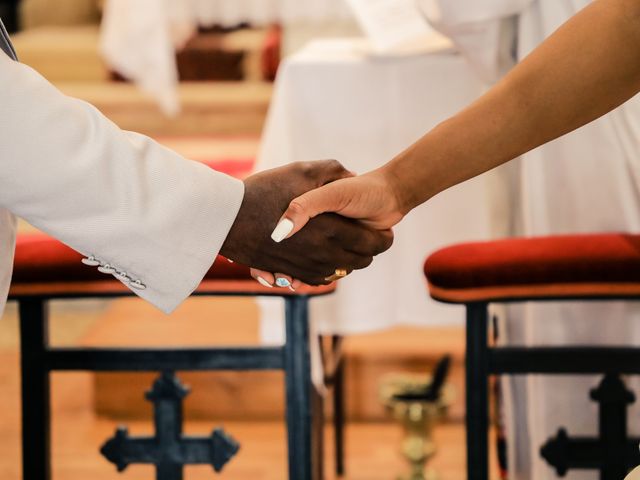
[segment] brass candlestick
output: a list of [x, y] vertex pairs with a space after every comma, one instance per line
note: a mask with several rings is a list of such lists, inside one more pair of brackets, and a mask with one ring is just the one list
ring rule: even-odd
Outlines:
[[407, 475], [399, 476], [397, 480], [436, 480], [437, 474], [431, 469], [426, 469], [426, 465], [433, 457], [437, 450], [433, 437], [433, 430], [436, 423], [444, 417], [451, 402], [453, 395], [451, 387], [443, 385], [449, 366], [449, 358], [445, 357], [438, 365], [433, 376], [429, 375], [412, 375], [402, 374], [389, 376], [383, 379], [380, 390], [381, 400], [392, 416], [402, 424], [404, 431], [404, 438], [401, 445], [401, 451], [411, 467]]

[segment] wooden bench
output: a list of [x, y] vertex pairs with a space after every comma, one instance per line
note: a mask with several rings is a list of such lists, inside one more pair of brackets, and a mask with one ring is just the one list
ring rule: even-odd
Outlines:
[[[264, 296], [281, 297], [286, 305], [286, 343], [282, 346], [233, 348], [63, 348], [50, 346], [48, 339], [48, 305], [53, 299], [114, 298], [134, 295], [131, 291], [115, 278], [83, 265], [81, 255], [57, 241], [43, 235], [20, 235], [17, 241], [13, 281], [8, 298], [19, 303], [22, 381], [23, 475], [24, 480], [47, 480], [51, 478], [50, 451], [50, 373], [56, 371], [164, 371], [157, 388], [177, 382], [172, 376], [174, 371], [215, 370], [284, 370], [286, 387], [286, 412], [289, 452], [289, 478], [293, 480], [319, 479], [322, 475], [322, 424], [314, 421], [314, 417], [321, 417], [321, 410], [312, 407], [313, 395], [308, 317], [308, 306], [310, 298], [333, 293], [335, 285], [313, 288], [303, 288], [294, 293], [288, 289], [264, 288], [250, 278], [247, 268], [218, 258], [195, 294], [213, 296]], [[203, 462], [202, 454], [181, 455], [179, 438], [172, 438], [165, 453], [144, 453], [141, 463], [156, 464], [157, 478], [177, 480], [182, 478], [183, 465], [191, 463], [212, 463], [219, 470], [228, 458]], [[114, 442], [126, 440], [126, 433], [119, 432], [103, 453], [122, 469], [130, 463], [126, 458], [131, 452], [113, 452]], [[156, 427], [160, 428], [171, 420], [181, 420], [181, 408], [178, 404], [169, 420], [156, 417]], [[338, 427], [340, 442], [343, 417], [339, 415]], [[224, 440], [214, 434], [211, 441]], [[212, 326], [222, 319], [212, 319]], [[234, 453], [232, 441], [229, 457]], [[340, 447], [338, 463], [342, 462]]]
[[640, 374], [640, 347], [613, 347], [575, 346], [560, 347], [490, 346], [488, 339], [488, 305], [528, 301], [623, 300], [640, 301], [640, 235], [618, 234], [595, 234], [536, 238], [524, 238], [457, 245], [440, 250], [429, 257], [424, 266], [431, 296], [438, 301], [466, 305], [466, 422], [467, 428], [468, 480], [488, 480], [489, 375], [552, 374], [605, 374], [603, 382], [591, 392], [592, 399], [600, 403], [600, 433], [598, 438], [571, 438], [563, 429], [540, 449], [541, 456], [562, 476], [572, 468], [600, 470], [600, 478], [610, 480], [624, 478], [630, 468], [640, 464], [639, 439], [627, 438], [626, 409], [633, 397], [620, 378], [620, 374]]

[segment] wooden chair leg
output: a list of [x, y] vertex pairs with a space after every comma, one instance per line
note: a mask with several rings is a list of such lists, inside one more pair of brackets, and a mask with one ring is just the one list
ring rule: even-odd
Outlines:
[[488, 361], [488, 321], [487, 304], [483, 303], [467, 304], [466, 331], [466, 417], [467, 439], [467, 480], [489, 480], [489, 441], [488, 437], [489, 419], [489, 393], [488, 382], [489, 378]]
[[22, 438], [23, 480], [50, 480], [51, 476], [50, 451], [50, 383], [49, 372], [46, 362], [46, 351], [48, 347], [48, 329], [47, 306], [44, 300], [30, 300], [20, 302], [19, 309], [20, 323], [22, 399]]
[[312, 480], [312, 408], [311, 401], [312, 389], [308, 315], [308, 297], [291, 297], [286, 299], [286, 343], [284, 349], [285, 360], [286, 408], [288, 441], [289, 475], [289, 480]]

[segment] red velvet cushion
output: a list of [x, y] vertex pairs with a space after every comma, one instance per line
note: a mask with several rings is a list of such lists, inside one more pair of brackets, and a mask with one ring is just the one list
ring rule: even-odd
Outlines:
[[[113, 281], [114, 279], [111, 275], [103, 274], [94, 267], [90, 267], [81, 263], [82, 255], [58, 241], [42, 234], [19, 235], [17, 239], [12, 283], [74, 282], [83, 281]], [[222, 257], [218, 257], [206, 276], [206, 280], [250, 280], [248, 268], [238, 264], [232, 264]]]
[[[37, 297], [59, 298], [66, 297], [107, 296], [132, 295], [131, 291], [113, 276], [99, 272], [96, 267], [87, 266], [81, 263], [82, 255], [56, 240], [41, 234], [19, 235], [17, 239], [12, 285], [9, 294], [10, 298]], [[334, 292], [337, 284], [315, 287], [302, 287], [294, 292], [285, 288], [270, 288], [262, 286], [251, 278], [248, 267], [229, 262], [220, 255], [216, 260], [195, 293], [210, 295], [230, 294], [285, 297], [298, 295], [307, 296], [316, 296], [323, 295]]]
[[563, 292], [569, 296], [585, 290], [585, 285], [589, 285], [589, 295], [614, 295], [612, 290], [635, 288], [640, 284], [640, 235], [615, 233], [609, 234], [578, 235], [532, 238], [521, 238], [487, 242], [462, 244], [442, 249], [429, 257], [425, 264], [425, 272], [434, 297], [457, 302], [465, 296], [447, 295], [448, 292], [476, 291], [475, 299], [482, 299], [481, 291], [492, 292], [490, 296], [500, 296], [510, 290], [537, 296], [535, 290], [557, 285], [557, 297]]
[[275, 25], [270, 28], [264, 43], [261, 56], [263, 79], [271, 81], [275, 80], [281, 59], [282, 37], [282, 27]]

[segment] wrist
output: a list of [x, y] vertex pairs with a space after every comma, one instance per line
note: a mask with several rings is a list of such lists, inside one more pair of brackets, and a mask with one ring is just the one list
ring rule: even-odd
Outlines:
[[392, 204], [391, 208], [396, 213], [404, 217], [409, 212], [417, 205], [416, 201], [402, 169], [402, 165], [398, 162], [392, 161], [379, 169], [378, 171], [382, 177], [385, 184], [385, 188], [389, 191]]
[[246, 263], [246, 247], [243, 251], [242, 241], [246, 234], [243, 230], [247, 208], [247, 204], [250, 200], [251, 192], [247, 185], [247, 182], [243, 182], [244, 189], [244, 193], [241, 204], [234, 220], [220, 249], [220, 255], [231, 260], [242, 263]]

